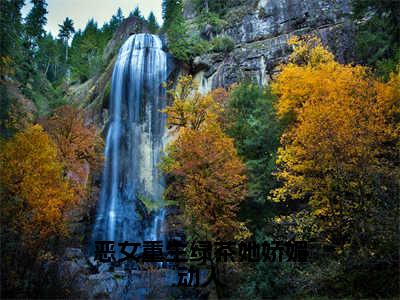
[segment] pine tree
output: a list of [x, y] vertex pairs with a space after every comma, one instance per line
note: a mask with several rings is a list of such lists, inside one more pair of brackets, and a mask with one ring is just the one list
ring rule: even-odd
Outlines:
[[153, 12], [150, 12], [150, 13], [147, 20], [148, 24], [147, 26], [149, 30], [152, 34], [156, 34], [157, 33], [159, 29], [159, 25], [158, 25], [157, 21]]
[[44, 37], [45, 33], [44, 27], [48, 21], [46, 16], [48, 12], [47, 9], [47, 4], [45, 0], [32, 0], [33, 7], [26, 18], [25, 29], [30, 49], [34, 49], [36, 47], [39, 40]]
[[164, 24], [162, 29], [167, 35], [169, 43], [169, 49], [172, 54], [178, 59], [184, 61], [188, 61], [195, 55], [200, 51], [197, 50], [203, 47], [200, 41], [198, 42], [193, 39], [188, 32], [188, 28], [183, 15], [183, 2], [180, 0], [164, 0], [162, 4]]
[[[21, 46], [21, 36], [22, 26], [21, 9], [24, 3], [22, 0], [2, 0], [0, 3], [0, 80], [3, 80], [6, 76], [15, 75], [16, 71], [16, 67], [21, 58], [22, 53]], [[7, 90], [4, 85], [0, 85], [0, 136], [6, 136], [10, 134], [10, 131], [7, 125], [10, 115], [10, 110], [13, 102], [7, 94]]]
[[122, 22], [124, 18], [123, 13], [121, 8], [119, 7], [115, 16], [115, 17], [118, 22], [118, 23], [122, 23]]
[[112, 34], [109, 29], [105, 31], [105, 28], [98, 28], [98, 24], [91, 18], [83, 31], [78, 31], [74, 36], [71, 47], [71, 57], [72, 75], [78, 77], [83, 82], [98, 72], [103, 63], [102, 56], [104, 48]]
[[0, 72], [1, 76], [8, 74], [14, 73], [14, 65], [15, 65], [21, 50], [21, 35], [22, 27], [21, 20], [22, 22], [21, 13], [21, 9], [25, 1], [21, 0], [15, 1], [3, 0], [0, 3]]
[[129, 17], [136, 17], [142, 20], [146, 20], [145, 19], [142, 14], [138, 6], [134, 9], [134, 11], [129, 14]]
[[121, 8], [118, 8], [117, 12], [112, 17], [109, 23], [111, 29], [114, 30], [123, 22], [124, 18], [123, 13]]
[[111, 39], [114, 33], [117, 29], [122, 23], [125, 17], [124, 16], [121, 8], [118, 8], [117, 12], [113, 15], [108, 23], [105, 23], [101, 29], [103, 37], [103, 39], [107, 40]]
[[[55, 38], [49, 32], [40, 40], [39, 45], [39, 50], [36, 56], [36, 63], [38, 67], [48, 79], [53, 82], [61, 78], [55, 76], [55, 69], [61, 70], [65, 69], [63, 64], [64, 60], [64, 44], [62, 41]], [[60, 76], [65, 72], [59, 72]]]
[[183, 4], [181, 0], [163, 0], [162, 5], [162, 10], [164, 22], [163, 27], [164, 31], [168, 31], [172, 24], [181, 23], [183, 20], [183, 16], [182, 12], [183, 8]]

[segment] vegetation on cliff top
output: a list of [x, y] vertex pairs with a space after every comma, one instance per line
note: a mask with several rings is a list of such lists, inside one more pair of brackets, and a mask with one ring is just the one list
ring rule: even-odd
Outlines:
[[195, 20], [196, 28], [193, 30], [183, 15], [183, 1], [169, 0], [163, 0], [163, 12], [164, 24], [161, 30], [167, 34], [168, 40], [168, 46], [170, 51], [176, 58], [185, 62], [191, 62], [195, 56], [201, 55], [206, 53], [215, 52], [229, 52], [233, 50], [234, 44], [232, 40], [226, 36], [216, 36], [221, 32], [222, 28], [226, 22], [216, 13], [209, 10], [200, 9], [198, 5], [199, 15]]

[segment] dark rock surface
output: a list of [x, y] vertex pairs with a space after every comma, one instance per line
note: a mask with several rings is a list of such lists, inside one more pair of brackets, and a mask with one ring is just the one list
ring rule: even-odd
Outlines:
[[[231, 8], [224, 17], [228, 23], [220, 34], [228, 36], [235, 42], [235, 49], [228, 54], [207, 54], [196, 58], [193, 63], [192, 69], [204, 92], [220, 86], [227, 86], [241, 80], [250, 79], [262, 84], [267, 84], [275, 72], [275, 67], [286, 60], [290, 51], [287, 42], [292, 35], [314, 34], [320, 37], [325, 45], [334, 53], [340, 62], [352, 62], [353, 37], [354, 27], [349, 18], [350, 10], [350, 0], [261, 0], [259, 1], [248, 1], [243, 5]], [[193, 13], [187, 13], [188, 17], [193, 17]]]
[[[342, 22], [348, 15], [350, 11], [350, 0], [310, 0], [306, 1], [302, 0], [260, 0], [258, 1], [253, 1], [252, 5], [240, 6], [231, 11], [231, 18], [229, 12], [227, 15], [228, 22], [231, 21], [225, 30], [225, 34], [229, 35], [237, 44], [242, 43], [250, 43], [258, 40], [272, 38], [281, 35], [293, 32], [300, 29], [310, 28], [315, 29], [322, 27], [331, 26]], [[246, 12], [242, 18], [235, 18], [240, 12]]]
[[[168, 268], [149, 267], [145, 269], [133, 269], [127, 270], [122, 267], [111, 266], [110, 263], [103, 263], [95, 262], [93, 257], [88, 257], [80, 248], [67, 248], [58, 266], [58, 281], [63, 283], [63, 287], [69, 291], [72, 298], [95, 299], [174, 299], [178, 298], [183, 299], [199, 299], [204, 298], [210, 293], [212, 286], [205, 288], [185, 288], [173, 286], [178, 283], [178, 273], [176, 269], [170, 267]], [[207, 272], [202, 271], [200, 276], [201, 281], [205, 280]]]

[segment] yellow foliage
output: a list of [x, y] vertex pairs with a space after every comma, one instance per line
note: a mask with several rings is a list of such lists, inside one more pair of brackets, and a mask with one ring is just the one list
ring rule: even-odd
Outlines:
[[293, 46], [294, 50], [289, 57], [289, 61], [294, 64], [299, 65], [307, 65], [315, 67], [321, 64], [329, 63], [330, 62], [334, 62], [334, 56], [322, 45], [320, 40], [314, 36], [306, 35], [302, 37], [295, 36], [290, 39], [288, 43], [289, 45]]
[[0, 56], [0, 72], [1, 76], [14, 75], [15, 71], [15, 69], [13, 65], [14, 63], [13, 59], [9, 56]]
[[218, 239], [222, 240], [247, 238], [249, 233], [244, 223], [237, 220], [239, 205], [245, 198], [246, 192], [246, 185], [245, 166], [238, 156], [232, 140], [223, 133], [220, 126], [219, 114], [224, 100], [227, 96], [224, 90], [214, 91], [206, 95], [200, 95], [197, 84], [190, 76], [184, 76], [179, 79], [176, 89], [169, 92], [174, 102], [164, 110], [168, 115], [168, 126], [178, 126], [179, 130], [178, 137], [167, 149], [167, 157], [163, 160], [162, 170], [174, 178], [167, 191], [167, 195], [177, 200], [183, 211], [183, 220], [186, 227], [193, 235], [212, 240]]
[[196, 81], [190, 76], [183, 76], [179, 78], [176, 88], [168, 91], [173, 104], [162, 111], [167, 114], [167, 121], [169, 126], [188, 127], [196, 130], [200, 128], [201, 124], [206, 121], [211, 119], [215, 119], [220, 108], [220, 107], [214, 100], [211, 94], [203, 95], [198, 92], [198, 85]]
[[184, 212], [184, 222], [187, 226], [194, 223], [192, 228], [196, 233], [208, 238], [230, 239], [248, 237], [248, 232], [243, 223], [236, 220], [240, 202], [244, 200], [246, 193], [246, 178], [244, 165], [238, 157], [232, 139], [224, 135], [219, 126], [209, 124], [203, 126], [201, 130], [196, 131], [190, 128], [182, 128], [178, 138], [169, 148], [168, 155], [172, 160], [163, 169], [178, 180], [168, 189], [173, 195], [179, 199]]
[[70, 191], [68, 182], [62, 178], [62, 166], [57, 159], [57, 148], [44, 131], [40, 125], [34, 125], [19, 133], [2, 145], [0, 153], [0, 182], [5, 196], [1, 202], [3, 222], [9, 222], [9, 226], [21, 234], [24, 244], [32, 249], [41, 245], [49, 238], [55, 235], [62, 237], [68, 233], [65, 224], [64, 212], [75, 202], [74, 194]]
[[277, 113], [281, 118], [287, 114], [292, 114], [296, 115], [302, 109], [304, 104], [313, 105], [322, 102], [320, 101], [330, 102], [334, 99], [340, 99], [343, 95], [346, 99], [357, 97], [361, 97], [369, 91], [365, 89], [368, 84], [368, 80], [364, 80], [368, 76], [366, 68], [359, 66], [354, 67], [342, 65], [333, 60], [333, 55], [326, 50], [314, 37], [311, 41], [294, 39], [293, 43], [296, 45], [293, 53], [290, 57], [290, 63], [284, 66], [282, 71], [271, 86], [273, 92], [280, 97], [277, 103]]
[[282, 187], [274, 191], [275, 201], [283, 201], [289, 199], [307, 199], [314, 210], [314, 214], [320, 217], [331, 217], [335, 226], [340, 226], [344, 215], [349, 213], [353, 209], [357, 210], [369, 198], [373, 197], [373, 178], [377, 176], [399, 176], [399, 169], [389, 165], [391, 160], [398, 156], [399, 146], [400, 84], [399, 75], [392, 75], [390, 81], [386, 83], [380, 82], [372, 76], [367, 68], [360, 66], [342, 65], [335, 61], [332, 55], [314, 38], [306, 41], [294, 40], [295, 48], [289, 64], [285, 65], [272, 86], [273, 91], [278, 95], [277, 112], [280, 117], [291, 116], [291, 122], [281, 139], [282, 146], [279, 150], [277, 163], [279, 167], [278, 177], [283, 183]]

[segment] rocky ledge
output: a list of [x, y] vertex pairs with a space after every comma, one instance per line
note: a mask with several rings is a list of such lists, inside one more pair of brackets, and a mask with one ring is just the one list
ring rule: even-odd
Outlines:
[[[226, 87], [236, 82], [248, 79], [255, 81], [261, 85], [267, 84], [276, 71], [276, 66], [286, 60], [290, 51], [287, 42], [293, 35], [313, 34], [320, 37], [324, 44], [328, 46], [340, 62], [351, 62], [353, 58], [353, 42], [354, 26], [350, 18], [350, 0], [318, 0], [313, 1], [291, 0], [245, 0], [239, 1], [239, 5], [231, 8], [224, 17], [228, 23], [220, 34], [231, 38], [235, 42], [235, 47], [230, 53], [206, 54], [196, 58], [193, 63], [191, 71], [195, 74], [203, 92], [222, 86]], [[189, 19], [195, 17], [194, 13], [186, 10], [186, 15]]]
[[73, 298], [96, 299], [166, 299], [170, 298], [197, 299], [207, 298], [211, 290], [207, 289], [180, 287], [173, 286], [178, 282], [178, 271], [172, 268], [147, 268], [146, 270], [134, 269], [127, 270], [116, 268], [107, 263], [99, 263], [94, 261], [93, 257], [86, 256], [82, 250], [78, 248], [67, 248], [58, 266], [58, 281], [62, 283], [64, 289], [69, 291], [69, 296]]

